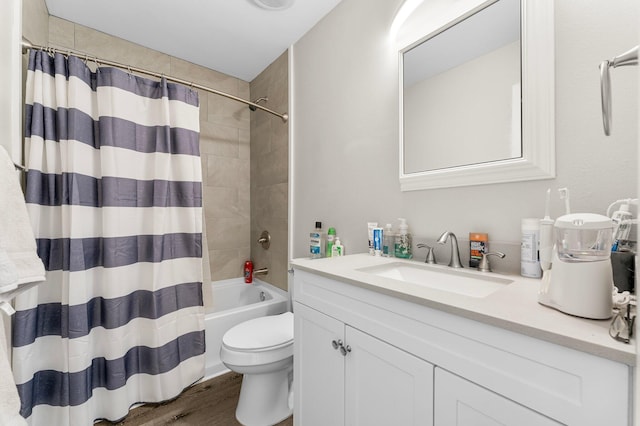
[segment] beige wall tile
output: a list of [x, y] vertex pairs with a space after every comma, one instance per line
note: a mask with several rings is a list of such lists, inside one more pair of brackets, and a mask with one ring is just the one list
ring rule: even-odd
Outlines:
[[239, 158], [239, 128], [224, 126], [207, 122], [201, 123], [200, 136], [203, 149], [201, 153], [214, 155], [229, 158]]
[[49, 19], [49, 45], [56, 47], [66, 48], [68, 49], [75, 50], [75, 24], [69, 21], [51, 16]]
[[47, 45], [49, 37], [49, 30], [48, 11], [44, 0], [23, 0], [22, 21], [22, 35], [34, 44], [43, 45]]
[[245, 249], [235, 250], [209, 250], [212, 277], [212, 281], [241, 277], [243, 274], [244, 261], [249, 259], [249, 247]]
[[84, 52], [109, 60], [159, 73], [170, 75], [170, 56], [144, 47], [136, 44], [92, 29], [75, 23], [75, 49], [79, 51]]
[[[262, 266], [269, 267], [269, 274], [260, 278], [283, 289], [287, 290], [288, 247], [288, 125], [279, 118], [262, 111], [252, 112], [251, 122], [251, 256]], [[251, 98], [268, 97], [267, 107], [278, 112], [285, 112], [288, 108], [288, 54], [286, 52], [251, 82]], [[259, 244], [254, 244], [262, 230], [268, 230], [272, 236], [270, 249], [266, 252]]]
[[248, 191], [243, 191], [236, 188], [215, 187], [205, 186], [203, 192], [205, 199], [205, 217], [209, 220], [214, 220], [217, 218], [237, 218], [250, 219], [249, 206], [249, 198]]
[[233, 77], [192, 63], [175, 57], [170, 57], [170, 75], [198, 84], [206, 86], [235, 96], [239, 96], [238, 85], [239, 80]]
[[[201, 124], [207, 120], [208, 116], [208, 92], [206, 92], [202, 90], [198, 90], [199, 96], [199, 102], [200, 122]], [[216, 95], [211, 95], [214, 96]]]
[[221, 157], [213, 155], [208, 155], [207, 169], [208, 181], [210, 185], [215, 186], [237, 188], [245, 188], [249, 190], [250, 186], [249, 165], [248, 161], [231, 158]]
[[239, 136], [239, 144], [238, 148], [239, 148], [238, 158], [249, 161], [250, 160], [251, 140], [251, 133], [250, 129], [239, 129], [238, 138]]
[[209, 96], [208, 103], [208, 114], [207, 121], [212, 123], [223, 124], [239, 128], [249, 128], [250, 112], [249, 108], [244, 104], [219, 96]]
[[234, 217], [232, 218], [215, 218], [207, 221], [207, 227], [208, 245], [210, 250], [222, 250], [248, 248], [250, 235], [250, 220], [247, 218]]

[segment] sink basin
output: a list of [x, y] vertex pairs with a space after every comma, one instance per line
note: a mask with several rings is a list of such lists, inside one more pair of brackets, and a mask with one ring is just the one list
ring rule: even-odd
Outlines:
[[456, 269], [432, 267], [425, 265], [396, 262], [387, 264], [362, 268], [358, 271], [405, 282], [438, 290], [479, 298], [483, 298], [513, 282], [512, 280], [505, 278]]

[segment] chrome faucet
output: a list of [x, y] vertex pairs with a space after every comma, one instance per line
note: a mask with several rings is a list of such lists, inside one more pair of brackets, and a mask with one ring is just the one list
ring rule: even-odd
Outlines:
[[441, 244], [445, 244], [449, 236], [451, 240], [451, 257], [450, 261], [448, 265], [449, 267], [458, 268], [464, 268], [460, 261], [459, 251], [457, 238], [453, 232], [447, 231], [441, 235], [437, 241], [437, 243]]

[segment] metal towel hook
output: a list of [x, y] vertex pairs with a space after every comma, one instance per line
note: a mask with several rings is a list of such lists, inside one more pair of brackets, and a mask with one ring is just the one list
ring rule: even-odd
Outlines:
[[611, 60], [606, 60], [600, 63], [601, 101], [603, 121], [603, 127], [605, 135], [609, 136], [611, 132], [612, 103], [611, 94], [610, 68], [615, 68], [621, 66], [638, 65], [638, 56], [639, 46], [635, 46], [635, 47], [615, 57]]

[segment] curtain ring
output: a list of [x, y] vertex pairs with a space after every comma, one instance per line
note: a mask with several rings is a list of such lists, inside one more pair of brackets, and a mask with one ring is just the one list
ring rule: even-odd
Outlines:
[[96, 57], [92, 58], [94, 59], [94, 63], [96, 67], [96, 72], [100, 72], [100, 66], [99, 68], [98, 58]]

